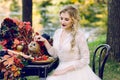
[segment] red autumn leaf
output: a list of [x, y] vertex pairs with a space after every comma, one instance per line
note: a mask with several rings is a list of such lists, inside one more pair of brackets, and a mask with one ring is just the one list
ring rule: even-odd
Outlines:
[[20, 44], [20, 42], [16, 37], [14, 40], [14, 45], [11, 47], [14, 48], [19, 44]]
[[24, 66], [21, 62], [19, 65], [20, 68], [23, 68]]
[[14, 40], [14, 44], [18, 45], [19, 43], [20, 45], [20, 42], [16, 37]]
[[6, 43], [7, 45], [7, 40], [2, 40], [4, 41], [0, 41], [0, 45], [3, 45], [3, 47]]
[[23, 28], [24, 24], [24, 22], [19, 22], [19, 25], [18, 26], [20, 29]]
[[14, 60], [13, 62], [14, 59], [15, 58], [8, 55], [6, 55], [2, 58], [5, 60], [4, 65], [7, 66], [5, 65], [10, 65], [14, 64]]
[[14, 60], [15, 64], [19, 64], [21, 61], [21, 60], [15, 57], [14, 56]]
[[16, 77], [20, 75], [20, 71], [15, 71], [17, 72], [14, 72], [13, 76]]
[[14, 65], [11, 66], [11, 71], [17, 71], [17, 67]]
[[25, 26], [27, 33], [31, 30], [31, 26], [29, 25], [27, 25]]
[[30, 24], [30, 22], [24, 22], [25, 30], [26, 28], [27, 33], [28, 35], [28, 33], [32, 28]]

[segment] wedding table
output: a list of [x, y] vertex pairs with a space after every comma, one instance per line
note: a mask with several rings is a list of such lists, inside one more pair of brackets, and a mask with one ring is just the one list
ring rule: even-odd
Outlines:
[[40, 80], [46, 80], [46, 78], [48, 74], [51, 70], [56, 64], [57, 63], [58, 64], [57, 60], [58, 62], [58, 59], [53, 59], [55, 60], [49, 63], [37, 64], [30, 64], [24, 67], [21, 71], [21, 78], [23, 79], [27, 76], [39, 76]]

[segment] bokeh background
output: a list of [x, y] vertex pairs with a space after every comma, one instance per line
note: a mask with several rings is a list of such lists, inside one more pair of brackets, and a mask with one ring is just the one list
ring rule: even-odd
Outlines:
[[[80, 13], [80, 19], [81, 17], [80, 24], [81, 26], [80, 29], [83, 29], [81, 30], [85, 31], [86, 39], [87, 39], [90, 50], [91, 55], [91, 59], [92, 61], [93, 52], [98, 45], [106, 43], [106, 39], [108, 22], [108, 5], [107, 1], [109, 0], [32, 0], [32, 28], [33, 28], [35, 32], [46, 33], [50, 35], [52, 37], [54, 33], [55, 30], [60, 27], [59, 24], [59, 10], [60, 10], [62, 6], [70, 4], [75, 5], [77, 5], [79, 9]], [[3, 20], [3, 19], [7, 17], [14, 18], [18, 19], [22, 21], [22, 1], [25, 1], [23, 0], [0, 0], [0, 24]], [[106, 64], [104, 74], [104, 79], [102, 80], [120, 80], [119, 73], [120, 75], [120, 63], [115, 61], [111, 59], [109, 59]], [[40, 78], [31, 76], [32, 77], [28, 77], [27, 76], [28, 80], [40, 80], [38, 79]], [[110, 1], [114, 1], [114, 0], [110, 0]], [[116, 0], [116, 1], [120, 1], [118, 0]], [[91, 63], [90, 64], [91, 66]]]

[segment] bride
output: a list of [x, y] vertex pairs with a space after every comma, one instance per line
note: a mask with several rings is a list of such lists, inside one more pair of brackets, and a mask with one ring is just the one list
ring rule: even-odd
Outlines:
[[66, 6], [59, 12], [60, 18], [61, 28], [55, 31], [55, 33], [53, 37], [53, 46], [51, 46], [47, 40], [40, 35], [35, 36], [34, 40], [35, 39], [37, 41], [43, 41], [50, 55], [54, 57], [58, 57], [60, 61], [58, 66], [49, 76], [48, 74], [47, 80], [101, 80], [92, 70], [89, 65], [90, 57], [89, 51], [87, 43], [85, 39], [85, 37], [82, 31], [78, 29], [79, 27], [79, 23], [80, 19], [78, 9], [76, 7], [69, 5], [67, 6]]

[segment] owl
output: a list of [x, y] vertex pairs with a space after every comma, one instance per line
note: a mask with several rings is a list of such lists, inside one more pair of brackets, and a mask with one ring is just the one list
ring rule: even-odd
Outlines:
[[39, 56], [41, 53], [41, 51], [39, 43], [35, 41], [31, 41], [28, 46], [28, 50], [30, 51], [30, 55], [34, 56], [32, 57]]

